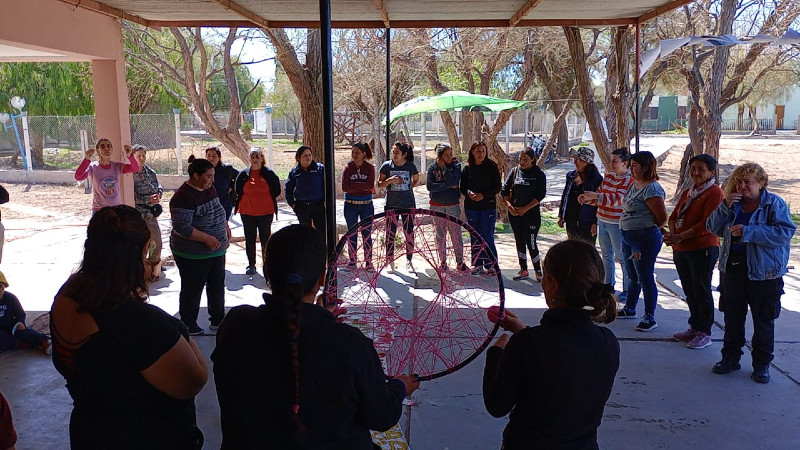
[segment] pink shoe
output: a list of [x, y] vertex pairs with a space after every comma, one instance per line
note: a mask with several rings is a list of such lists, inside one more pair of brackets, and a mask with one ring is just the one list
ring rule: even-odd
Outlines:
[[680, 342], [688, 342], [693, 340], [696, 336], [698, 332], [694, 330], [690, 327], [685, 331], [673, 334], [673, 339]]
[[710, 346], [712, 343], [710, 335], [697, 331], [695, 337], [691, 341], [687, 343], [686, 347], [693, 349], [701, 349]]

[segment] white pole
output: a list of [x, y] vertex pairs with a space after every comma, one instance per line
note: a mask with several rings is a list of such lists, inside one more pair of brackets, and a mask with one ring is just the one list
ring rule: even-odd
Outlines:
[[426, 112], [421, 114], [422, 119], [421, 126], [421, 166], [420, 173], [427, 173], [427, 169], [426, 164], [427, 166], [426, 149]]
[[509, 119], [506, 124], [505, 137], [505, 149], [507, 156], [510, 152], [510, 138], [512, 121], [510, 116]]
[[269, 104], [264, 108], [265, 112], [266, 127], [267, 137], [268, 159], [268, 165], [270, 168], [274, 167], [273, 162], [273, 140], [272, 117], [272, 106], [273, 105]]
[[177, 161], [177, 171], [178, 175], [181, 175], [183, 170], [182, 165], [183, 160], [182, 159], [181, 132], [180, 115], [180, 109], [176, 108], [173, 109], [174, 117], [175, 130], [176, 148], [175, 146]]
[[523, 145], [523, 149], [528, 146], [528, 142], [527, 141], [528, 137], [529, 125], [529, 117], [530, 111], [528, 105], [525, 105], [524, 110], [524, 130]]
[[26, 156], [26, 163], [27, 165], [26, 170], [33, 171], [33, 166], [31, 156], [31, 146], [28, 125], [27, 116], [27, 112], [23, 111], [21, 113], [22, 124], [23, 128], [24, 144]]
[[[84, 159], [86, 156], [86, 152], [88, 149], [88, 135], [86, 130], [80, 130], [80, 141], [82, 156]], [[85, 193], [87, 194], [91, 192], [91, 177], [87, 177], [85, 181]]]

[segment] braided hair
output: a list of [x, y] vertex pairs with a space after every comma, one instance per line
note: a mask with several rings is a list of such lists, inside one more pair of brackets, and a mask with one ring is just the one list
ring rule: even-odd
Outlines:
[[554, 277], [558, 284], [558, 292], [559, 300], [563, 299], [571, 307], [585, 312], [594, 320], [606, 323], [612, 322], [617, 316], [616, 299], [610, 286], [604, 283], [605, 273], [601, 258], [593, 245], [581, 240], [567, 240], [554, 245], [547, 253], [544, 263], [545, 276]]
[[280, 317], [285, 328], [286, 343], [289, 347], [289, 364], [293, 380], [291, 391], [293, 401], [290, 412], [297, 432], [302, 432], [303, 428], [298, 419], [300, 399], [299, 384], [300, 376], [298, 344], [302, 298], [317, 287], [317, 282], [325, 269], [326, 261], [326, 247], [321, 235], [313, 228], [307, 225], [290, 225], [274, 233], [268, 241], [266, 253], [267, 271], [272, 288], [273, 298], [280, 310]]

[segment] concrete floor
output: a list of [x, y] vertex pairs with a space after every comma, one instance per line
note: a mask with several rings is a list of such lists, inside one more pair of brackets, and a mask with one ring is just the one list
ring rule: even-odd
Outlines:
[[[689, 310], [679, 296], [681, 292], [669, 249], [663, 250], [656, 265], [660, 288], [657, 316], [659, 327], [650, 333], [634, 332], [635, 320], [618, 320], [609, 326], [621, 340], [621, 366], [599, 430], [599, 441], [601, 449], [684, 448], [771, 449], [800, 449], [800, 329], [800, 272], [793, 270], [785, 277], [786, 285], [782, 313], [776, 324], [776, 349], [770, 384], [761, 385], [751, 381], [749, 352], [742, 359], [743, 370], [723, 376], [711, 374], [710, 368], [720, 357], [723, 316], [717, 312], [713, 346], [695, 351], [671, 340], [672, 333], [685, 329]], [[481, 382], [484, 360], [482, 355], [460, 371], [423, 384], [413, 397], [413, 405], [407, 407], [400, 424], [413, 449], [499, 449], [502, 430], [508, 419], [494, 419], [486, 413], [482, 403]], [[68, 449], [68, 429], [71, 401], [61, 376], [56, 372], [49, 358], [37, 352], [23, 350], [0, 353], [0, 389], [10, 402], [19, 436], [18, 449]], [[10, 291], [18, 295], [29, 314], [29, 323], [39, 312], [48, 310], [56, 291], [79, 261], [85, 228], [66, 226], [41, 231], [26, 239], [15, 239], [5, 244], [3, 270], [11, 283]], [[245, 265], [242, 248], [232, 247], [228, 263], [226, 302], [229, 307], [241, 304], [259, 304], [265, 284], [260, 276], [251, 281], [243, 273]], [[539, 284], [510, 281], [514, 265], [508, 265], [505, 274], [507, 305], [529, 324], [537, 324], [545, 307]], [[220, 448], [219, 412], [212, 378], [196, 399], [198, 422], [205, 435], [207, 449]], [[177, 313], [179, 278], [175, 267], [166, 269], [166, 276], [153, 285], [151, 302], [171, 314]], [[499, 236], [497, 253], [514, 255], [511, 235]], [[214, 348], [214, 335], [195, 338], [206, 357]], [[294, 220], [292, 213], [282, 211], [274, 230]], [[556, 241], [542, 239], [544, 248]], [[234, 233], [241, 234], [241, 227], [234, 227]]]

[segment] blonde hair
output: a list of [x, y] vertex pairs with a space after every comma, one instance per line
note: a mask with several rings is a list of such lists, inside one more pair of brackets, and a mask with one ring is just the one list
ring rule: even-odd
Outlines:
[[751, 177], [760, 183], [763, 183], [763, 188], [766, 188], [768, 181], [768, 176], [763, 167], [756, 163], [746, 163], [739, 166], [734, 170], [725, 183], [725, 194], [736, 192], [739, 183], [746, 178]]

